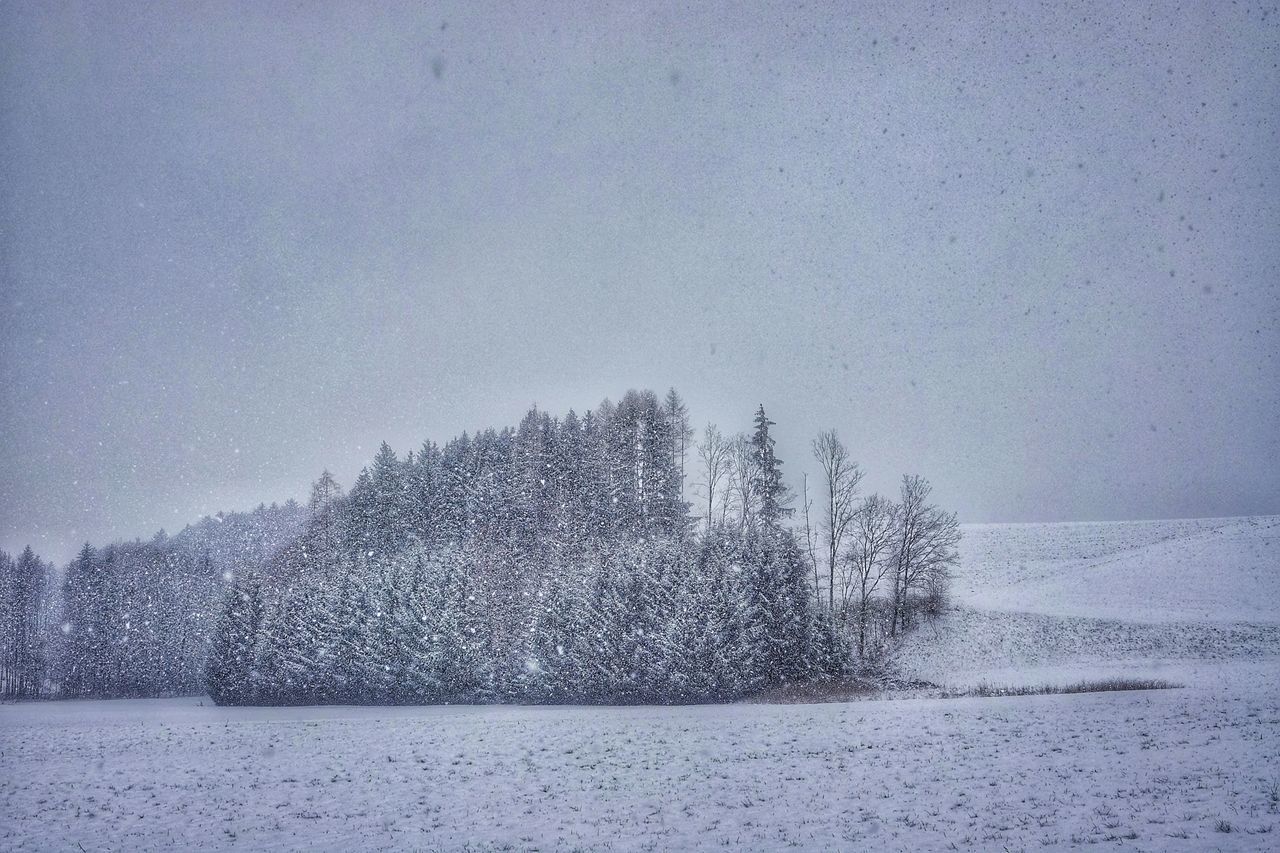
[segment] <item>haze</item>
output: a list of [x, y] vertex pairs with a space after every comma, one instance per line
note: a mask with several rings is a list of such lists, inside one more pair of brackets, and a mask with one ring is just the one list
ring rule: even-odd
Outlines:
[[797, 485], [815, 432], [835, 426], [881, 491], [907, 471], [930, 477], [938, 501], [969, 521], [1114, 519], [1280, 513], [1280, 209], [1276, 155], [1280, 102], [1280, 14], [1250, 5], [1011, 4], [1004, 8], [900, 4], [716, 5], [533, 3], [512, 9], [474, 4], [28, 4], [0, 6], [0, 308], [0, 547], [66, 560], [79, 544], [175, 530], [205, 513], [300, 497], [325, 466], [347, 486], [384, 438], [401, 452], [472, 429], [516, 423], [527, 406], [581, 411], [632, 387], [679, 388], [697, 423], [743, 430], [760, 402], [778, 424], [779, 453]]

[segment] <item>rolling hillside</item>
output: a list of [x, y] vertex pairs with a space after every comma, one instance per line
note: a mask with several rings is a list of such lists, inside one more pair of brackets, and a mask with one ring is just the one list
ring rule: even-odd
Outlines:
[[951, 610], [934, 625], [926, 625], [903, 643], [897, 658], [905, 671], [926, 680], [958, 684], [982, 680], [1012, 683], [1117, 674], [1157, 674], [1203, 682], [1224, 664], [1244, 663], [1273, 669], [1280, 665], [1280, 517], [1100, 523], [967, 525]]

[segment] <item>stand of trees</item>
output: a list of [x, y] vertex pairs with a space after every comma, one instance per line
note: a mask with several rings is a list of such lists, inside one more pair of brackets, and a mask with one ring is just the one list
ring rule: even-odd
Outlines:
[[60, 574], [27, 549], [16, 561], [0, 552], [0, 696], [7, 698], [108, 698], [197, 694], [203, 692], [203, 676], [214, 630], [224, 597], [236, 576], [254, 572], [268, 557], [298, 536], [306, 520], [305, 510], [291, 502], [283, 506], [263, 506], [250, 513], [221, 514], [207, 518], [171, 537], [159, 532], [152, 540], [115, 543], [96, 549], [87, 544]]
[[36, 698], [49, 693], [50, 665], [49, 645], [52, 639], [50, 625], [56, 601], [54, 592], [55, 572], [53, 565], [43, 562], [29, 546], [16, 559], [0, 551], [0, 696]]
[[466, 545], [429, 552], [414, 546], [389, 559], [344, 555], [280, 590], [250, 580], [228, 599], [210, 665], [208, 692], [220, 704], [434, 703], [487, 702], [660, 703], [729, 700], [773, 685], [832, 680], [847, 674], [849, 647], [810, 603], [804, 564], [790, 539], [763, 530], [733, 531], [701, 541], [667, 537], [629, 538], [601, 551], [589, 546], [571, 556], [557, 555], [509, 588], [499, 579], [520, 573], [520, 558]]
[[960, 535], [957, 517], [928, 502], [932, 489], [924, 478], [912, 475], [902, 477], [898, 502], [874, 493], [862, 499], [858, 492], [864, 473], [852, 458], [834, 430], [823, 433], [812, 442], [813, 455], [821, 473], [816, 494], [821, 513], [816, 525], [812, 521], [813, 500], [805, 477], [804, 512], [804, 541], [819, 605], [854, 639], [859, 658], [877, 655], [885, 642], [910, 627], [920, 615], [935, 615], [945, 606], [951, 570], [957, 564]]
[[386, 445], [344, 498], [326, 476], [316, 485], [309, 531], [261, 574], [242, 583], [228, 599], [209, 666], [209, 692], [219, 703], [415, 702], [683, 702], [730, 699], [776, 685], [841, 678], [848, 673], [849, 648], [810, 595], [806, 566], [795, 539], [783, 525], [785, 490], [763, 409], [748, 448], [754, 503], [747, 517], [713, 525], [699, 536], [683, 499], [684, 406], [673, 392], [662, 402], [652, 392], [630, 392], [617, 403], [558, 419], [534, 408], [516, 429], [464, 435], [438, 449], [431, 443], [402, 460]]
[[[813, 442], [821, 474], [812, 497], [806, 476], [800, 527], [792, 527], [794, 497], [783, 478], [768, 416], [758, 408], [751, 433], [725, 437], [712, 425], [694, 447], [687, 408], [674, 389], [664, 397], [636, 390], [583, 414], [556, 418], [534, 407], [515, 429], [485, 430], [400, 456], [385, 444], [346, 494], [327, 471], [314, 485], [309, 501], [208, 518], [174, 536], [83, 549], [60, 575], [28, 549], [16, 560], [0, 553], [0, 689], [5, 697], [174, 695], [207, 691], [218, 703], [679, 702], [727, 700], [768, 689], [847, 678], [897, 634], [942, 605], [959, 535], [955, 517], [929, 503], [929, 484], [919, 477], [904, 477], [899, 500], [859, 494], [861, 471], [832, 431]], [[702, 479], [686, 484], [691, 448]]]

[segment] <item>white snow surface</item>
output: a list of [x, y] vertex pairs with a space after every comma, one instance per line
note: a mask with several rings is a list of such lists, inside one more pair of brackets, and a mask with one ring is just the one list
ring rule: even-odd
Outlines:
[[1101, 523], [966, 525], [961, 546], [961, 565], [955, 577], [952, 609], [905, 639], [896, 653], [897, 664], [908, 676], [948, 686], [1053, 684], [1120, 675], [1201, 682], [1239, 661], [1261, 662], [1265, 667], [1280, 666], [1280, 517], [1266, 517]]
[[1065, 616], [1147, 621], [1280, 622], [1280, 516], [1158, 521], [1042, 524], [963, 525], [960, 568], [955, 577], [954, 599], [960, 604], [978, 608]]
[[1273, 669], [1249, 671], [1226, 691], [1202, 687], [1181, 690], [985, 699], [910, 699], [827, 704], [612, 708], [538, 707], [219, 709], [189, 699], [14, 705], [1, 709], [0, 847], [17, 850], [239, 849], [471, 849], [610, 850], [747, 849], [1014, 850], [1069, 849], [1113, 840], [1132, 850], [1257, 850], [1270, 848], [1279, 819], [1270, 793], [1280, 767], [1280, 689]]
[[1088, 848], [1191, 851], [1280, 849], [1280, 628], [1276, 517], [1096, 525], [996, 525], [968, 528], [954, 610], [909, 637], [898, 657], [909, 672], [949, 685], [1063, 683], [1111, 675], [1157, 676], [1188, 685], [1174, 690], [989, 698], [896, 698], [825, 704], [644, 707], [217, 708], [199, 699], [35, 703], [0, 707], [0, 850], [245, 849], [296, 850], [653, 850], [708, 849], [1046, 850]]

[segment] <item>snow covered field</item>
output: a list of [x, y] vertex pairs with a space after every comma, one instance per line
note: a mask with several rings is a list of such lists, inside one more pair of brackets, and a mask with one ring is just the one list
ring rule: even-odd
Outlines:
[[8, 849], [76, 850], [247, 848], [260, 849], [787, 849], [1054, 849], [1118, 839], [1141, 850], [1273, 850], [1280, 765], [1280, 690], [1273, 668], [1254, 668], [1226, 693], [1200, 687], [1183, 690], [1017, 698], [872, 701], [823, 705], [754, 705], [641, 708], [216, 709], [185, 700], [27, 705], [0, 709], [4, 772], [0, 778], [0, 845]]
[[1238, 660], [1280, 665], [1280, 517], [1265, 517], [1106, 523], [965, 525], [960, 568], [954, 583], [954, 607], [933, 626], [927, 626], [907, 640], [897, 658], [910, 675], [933, 682], [966, 687], [979, 682], [1030, 684], [1115, 675], [1155, 676], [1177, 681], [1214, 679]]
[[916, 671], [955, 684], [1061, 681], [1101, 674], [1155, 674], [1188, 684], [1179, 690], [976, 699], [905, 698], [819, 705], [744, 705], [673, 708], [547, 708], [507, 707], [220, 709], [194, 699], [30, 704], [0, 707], [0, 848], [30, 850], [208, 849], [736, 849], [1033, 850], [1082, 848], [1100, 842], [1135, 850], [1260, 850], [1280, 848], [1280, 655], [1276, 518], [1127, 525], [1018, 525], [969, 528], [956, 611], [916, 635], [901, 656]]

